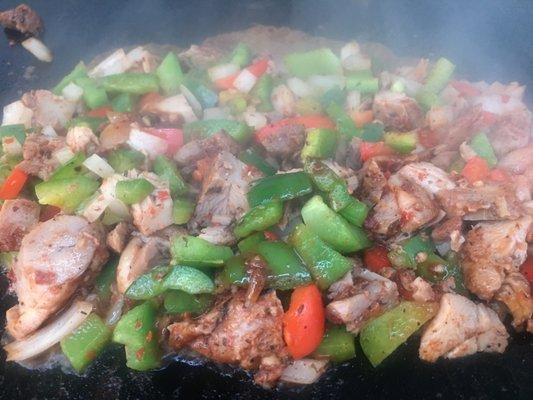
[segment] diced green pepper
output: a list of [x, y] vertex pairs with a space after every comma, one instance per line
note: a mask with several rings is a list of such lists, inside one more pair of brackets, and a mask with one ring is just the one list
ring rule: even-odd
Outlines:
[[193, 94], [200, 103], [204, 109], [207, 108], [215, 107], [218, 102], [218, 97], [217, 93], [212, 90], [200, 81], [192, 78], [186, 77], [184, 83], [184, 84]]
[[87, 77], [87, 70], [85, 65], [83, 62], [79, 62], [71, 72], [67, 75], [53, 88], [52, 92], [56, 95], [62, 95], [62, 92], [65, 87], [79, 78]]
[[75, 83], [83, 89], [83, 99], [85, 103], [90, 109], [94, 109], [105, 105], [109, 103], [108, 97], [104, 88], [98, 85], [96, 81], [88, 77], [80, 77], [75, 80]]
[[177, 264], [188, 265], [195, 267], [218, 267], [223, 266], [228, 259], [234, 255], [230, 247], [215, 245], [201, 238], [185, 235], [183, 236], [175, 236], [171, 242], [171, 252], [173, 263]]
[[477, 155], [485, 159], [490, 167], [494, 167], [498, 162], [497, 158], [494, 151], [493, 147], [487, 136], [484, 132], [481, 132], [472, 137], [470, 144], [470, 147], [475, 151]]
[[234, 49], [232, 53], [230, 63], [236, 65], [241, 68], [245, 67], [250, 63], [252, 55], [249, 46], [244, 43], [238, 43]]
[[346, 331], [346, 327], [334, 326], [330, 326], [327, 330], [319, 346], [315, 351], [314, 354], [317, 358], [326, 358], [336, 362], [343, 362], [356, 357], [354, 335]]
[[163, 293], [166, 289], [163, 284], [164, 279], [171, 269], [167, 266], [157, 266], [148, 272], [138, 277], [128, 288], [125, 293], [125, 296], [131, 299], [138, 300], [143, 300], [150, 299]]
[[322, 107], [320, 103], [316, 98], [312, 97], [304, 97], [297, 100], [295, 107], [297, 113], [301, 115], [315, 115], [323, 113]]
[[335, 184], [330, 192], [326, 192], [326, 198], [328, 203], [335, 212], [340, 212], [353, 203], [353, 197], [349, 193], [346, 185], [344, 181]]
[[107, 161], [113, 168], [117, 173], [123, 173], [133, 169], [135, 169], [142, 165], [145, 159], [145, 155], [137, 150], [118, 149], [111, 152], [107, 157]]
[[349, 193], [345, 181], [338, 176], [335, 172], [324, 163], [317, 160], [304, 163], [304, 169], [310, 176], [315, 186], [320, 190], [324, 192], [329, 205], [334, 211], [338, 212], [353, 203], [354, 199]]
[[312, 185], [309, 176], [303, 172], [296, 172], [292, 173], [279, 174], [261, 179], [257, 181], [248, 193], [248, 200], [251, 207], [266, 203], [272, 200], [278, 200], [285, 201], [306, 195], [312, 192]]
[[254, 166], [264, 174], [268, 176], [276, 175], [277, 169], [272, 166], [257, 154], [257, 152], [253, 148], [249, 148], [239, 153], [239, 159], [245, 163]]
[[156, 75], [147, 73], [125, 72], [120, 74], [109, 75], [103, 78], [101, 82], [102, 86], [107, 92], [114, 93], [126, 93], [140, 95], [152, 92], [159, 92], [159, 82]]
[[414, 269], [417, 265], [417, 254], [422, 253], [429, 254], [435, 251], [434, 245], [430, 238], [425, 235], [417, 235], [408, 239], [389, 252], [388, 257], [393, 266], [399, 268], [409, 268]]
[[111, 100], [111, 105], [114, 111], [122, 113], [131, 113], [134, 109], [134, 96], [130, 94], [126, 93], [120, 93]]
[[116, 187], [116, 194], [117, 198], [123, 202], [128, 205], [139, 203], [143, 200], [154, 190], [154, 186], [147, 180], [143, 178], [137, 178], [139, 179], [124, 180], [117, 182]]
[[417, 266], [417, 275], [420, 276], [430, 282], [435, 283], [441, 282], [451, 277], [454, 278], [456, 292], [462, 294], [466, 293], [462, 272], [458, 260], [455, 260], [453, 256], [447, 260], [445, 260], [435, 254], [430, 253], [424, 261], [420, 262]]
[[337, 85], [324, 92], [320, 98], [320, 103], [323, 108], [327, 108], [332, 102], [342, 107], [346, 99], [346, 93]]
[[103, 266], [102, 270], [95, 280], [95, 287], [98, 297], [101, 301], [107, 302], [111, 297], [111, 285], [115, 280], [116, 274], [116, 270], [118, 263], [118, 257], [113, 257]]
[[320, 196], [313, 196], [304, 206], [301, 211], [302, 217], [304, 222], [309, 229], [334, 249], [342, 253], [349, 253], [361, 250], [365, 248], [370, 247], [371, 243], [366, 234], [361, 228], [351, 225], [339, 215], [332, 210], [325, 204]]
[[73, 178], [80, 175], [83, 167], [83, 163], [86, 158], [83, 153], [79, 152], [74, 155], [70, 160], [63, 165], [57, 168], [51, 176], [50, 176], [49, 180], [55, 180], [60, 179]]
[[179, 92], [180, 85], [182, 84], [184, 77], [179, 61], [177, 57], [173, 52], [169, 52], [164, 58], [161, 63], [157, 68], [155, 72], [156, 75], [159, 80], [159, 84], [163, 90], [167, 95], [173, 95]]
[[156, 368], [160, 366], [161, 358], [161, 351], [158, 345], [158, 335], [156, 327], [156, 307], [151, 301], [146, 302], [130, 310], [120, 319], [115, 328], [113, 335], [113, 341], [125, 345], [127, 364], [129, 368], [140, 371], [144, 371]]
[[35, 186], [35, 192], [40, 204], [52, 205], [60, 208], [66, 212], [73, 212], [85, 200], [95, 193], [100, 184], [95, 180], [85, 176], [77, 176], [72, 178], [58, 179], [42, 182]]
[[169, 187], [173, 196], [178, 196], [187, 193], [187, 185], [183, 179], [177, 168], [174, 163], [164, 156], [160, 155], [155, 158], [153, 166], [154, 172], [161, 178], [169, 183]]
[[311, 275], [293, 249], [284, 242], [263, 241], [258, 244], [256, 251], [268, 264], [268, 286], [275, 289], [286, 290], [299, 286], [304, 285], [311, 282]]
[[307, 133], [305, 144], [301, 152], [302, 159], [313, 158], [330, 158], [335, 154], [337, 143], [337, 135], [335, 131], [323, 128], [317, 128], [315, 129], [310, 129]]
[[256, 249], [258, 244], [261, 242], [266, 240], [264, 232], [257, 232], [240, 241], [237, 245], [238, 248], [241, 253], [245, 253], [250, 252]]
[[180, 199], [178, 198], [173, 200], [173, 212], [172, 210], [173, 220], [174, 224], [180, 225], [185, 224], [188, 222], [194, 213], [195, 205], [191, 201], [184, 199]]
[[327, 108], [326, 111], [330, 118], [331, 118], [335, 121], [337, 129], [339, 133], [348, 137], [355, 137], [361, 134], [360, 130], [356, 127], [354, 122], [341, 106], [332, 102]]
[[241, 143], [248, 141], [252, 134], [252, 130], [244, 123], [239, 121], [222, 119], [213, 119], [209, 120], [202, 120], [189, 123], [184, 126], [184, 132], [188, 140], [196, 137], [201, 138], [207, 138], [223, 130], [237, 141]]
[[455, 69], [455, 65], [445, 58], [438, 59], [429, 73], [424, 86], [424, 90], [433, 93], [439, 93], [448, 83], [452, 76]]
[[375, 368], [378, 365], [403, 343], [425, 323], [435, 315], [438, 309], [438, 305], [434, 303], [426, 303], [402, 302], [397, 306], [371, 321], [360, 331], [360, 343], [364, 353]]
[[364, 70], [362, 71], [354, 72], [346, 76], [346, 89], [350, 91], [354, 90], [359, 92], [362, 94], [371, 94], [376, 93], [379, 89], [379, 80], [373, 76], [372, 71], [368, 70]]
[[340, 279], [353, 267], [351, 261], [340, 254], [331, 248], [306, 226], [302, 224], [299, 224], [289, 238], [289, 243], [293, 245], [300, 256], [301, 256], [318, 285], [322, 289], [326, 289], [333, 283]]
[[329, 48], [322, 48], [306, 52], [288, 54], [284, 59], [284, 62], [290, 74], [300, 78], [306, 78], [313, 75], [338, 75], [342, 74], [342, 67], [339, 59]]
[[346, 219], [350, 223], [359, 227], [362, 227], [367, 216], [369, 211], [369, 207], [364, 203], [352, 197], [352, 201], [345, 207], [338, 211], [340, 215]]
[[20, 144], [24, 144], [26, 136], [25, 127], [23, 124], [15, 124], [11, 125], [6, 125], [0, 126], [0, 140], [5, 137], [15, 137]]
[[174, 266], [164, 278], [163, 283], [163, 287], [166, 289], [180, 290], [192, 294], [200, 294], [213, 293], [215, 288], [212, 279], [203, 272], [195, 268], [184, 266]]
[[247, 236], [254, 232], [262, 231], [270, 227], [280, 221], [283, 215], [283, 206], [280, 200], [274, 200], [258, 205], [249, 210], [238, 223], [234, 229], [234, 233], [237, 238], [242, 238]]
[[111, 339], [112, 331], [95, 313], [91, 313], [82, 324], [71, 333], [60, 341], [62, 351], [76, 371], [81, 372], [99, 355]]
[[389, 146], [396, 151], [403, 154], [408, 154], [416, 148], [418, 142], [418, 138], [416, 132], [412, 131], [407, 133], [391, 132], [385, 133], [384, 138], [385, 144]]
[[383, 124], [379, 123], [369, 123], [364, 126], [362, 134], [361, 139], [366, 142], [378, 142], [383, 140], [384, 132], [384, 128]]
[[237, 96], [235, 97], [229, 101], [229, 105], [230, 111], [232, 115], [237, 116], [241, 114], [246, 110], [247, 106], [247, 101], [245, 97], [243, 96]]
[[424, 111], [428, 111], [430, 108], [438, 106], [442, 104], [442, 102], [438, 94], [424, 89], [423, 88], [417, 92], [416, 97], [417, 102], [421, 105]]
[[183, 291], [175, 290], [169, 290], [164, 296], [164, 307], [167, 313], [174, 314], [190, 313], [194, 315], [199, 315], [206, 311], [213, 304], [213, 296], [206, 294], [192, 295]]
[[268, 112], [274, 110], [271, 101], [271, 95], [274, 85], [273, 79], [271, 75], [264, 73], [258, 80], [251, 92], [251, 96], [259, 100], [259, 104], [257, 106], [257, 110], [261, 112]]
[[232, 285], [243, 286], [248, 284], [249, 280], [246, 269], [246, 261], [247, 255], [241, 254], [232, 257], [227, 260], [225, 265], [218, 276], [221, 282], [227, 285]]

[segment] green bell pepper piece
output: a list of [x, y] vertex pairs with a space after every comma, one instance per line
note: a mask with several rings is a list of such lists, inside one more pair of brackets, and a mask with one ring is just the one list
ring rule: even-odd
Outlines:
[[424, 303], [404, 302], [371, 321], [360, 331], [360, 343], [363, 351], [373, 366], [375, 367], [379, 364], [403, 343], [425, 323], [435, 315], [438, 309], [438, 305], [434, 303]]
[[351, 225], [339, 215], [332, 210], [325, 204], [320, 196], [313, 196], [304, 206], [301, 211], [303, 220], [307, 227], [315, 234], [334, 249], [342, 253], [349, 253], [361, 250], [365, 248], [370, 247], [371, 243], [366, 234], [361, 228]]
[[87, 70], [85, 65], [82, 61], [75, 66], [73, 70], [60, 81], [52, 90], [54, 94], [59, 96], [62, 95], [62, 92], [65, 87], [79, 78], [87, 77]]
[[190, 313], [194, 315], [200, 315], [209, 309], [213, 302], [213, 296], [206, 294], [192, 295], [183, 291], [175, 290], [170, 290], [164, 294], [164, 307], [167, 313], [174, 314]]
[[266, 203], [272, 200], [278, 200], [285, 201], [306, 195], [312, 192], [312, 185], [309, 176], [303, 172], [295, 172], [291, 173], [279, 174], [258, 180], [248, 192], [248, 200], [251, 207]]
[[161, 294], [166, 290], [163, 284], [165, 278], [170, 271], [170, 267], [166, 266], [157, 266], [148, 272], [138, 277], [128, 288], [125, 293], [125, 296], [131, 299], [138, 300], [148, 300]]
[[238, 66], [242, 68], [246, 66], [250, 63], [252, 55], [249, 46], [244, 43], [238, 43], [234, 49], [232, 53], [230, 63]]
[[134, 110], [135, 104], [134, 96], [130, 94], [126, 93], [120, 93], [111, 100], [111, 105], [114, 111], [122, 113], [129, 113]]
[[83, 163], [86, 158], [83, 153], [79, 152], [74, 155], [70, 160], [63, 165], [58, 167], [49, 178], [50, 181], [53, 180], [72, 178], [79, 176], [83, 168]]
[[200, 103], [203, 109], [208, 108], [215, 107], [218, 102], [218, 97], [217, 93], [212, 90], [205, 84], [200, 80], [187, 76], [186, 76], [183, 84], [189, 89]]
[[173, 208], [172, 212], [174, 224], [180, 225], [185, 224], [189, 221], [194, 213], [195, 205], [191, 201], [184, 199], [173, 199]]
[[367, 216], [369, 211], [369, 207], [364, 203], [352, 197], [352, 201], [345, 207], [338, 211], [340, 215], [352, 224], [357, 226], [362, 227]]
[[418, 138], [416, 132], [412, 131], [407, 133], [389, 132], [384, 135], [384, 142], [393, 149], [398, 152], [402, 154], [408, 154], [416, 148], [418, 142]]
[[107, 157], [107, 161], [113, 168], [116, 172], [121, 174], [130, 170], [135, 169], [142, 165], [145, 160], [145, 155], [137, 150], [118, 149], [111, 152]]
[[154, 190], [154, 186], [147, 180], [142, 178], [137, 178], [139, 179], [124, 180], [117, 182], [116, 187], [116, 197], [123, 202], [128, 205], [139, 203], [143, 200]]
[[239, 153], [239, 159], [245, 163], [251, 165], [255, 167], [267, 176], [271, 176], [276, 174], [277, 170], [261, 157], [257, 153], [257, 151], [252, 148], [249, 148]]
[[181, 290], [190, 294], [200, 294], [213, 293], [215, 288], [214, 284], [211, 278], [203, 272], [195, 268], [184, 266], [174, 266], [165, 277], [162, 284], [165, 289]]
[[279, 242], [263, 241], [258, 244], [256, 250], [259, 255], [267, 262], [268, 266], [267, 282], [269, 287], [274, 289], [285, 290], [291, 289], [298, 286], [304, 285], [311, 282], [311, 276], [299, 257], [293, 249], [284, 242]]
[[312, 51], [295, 53], [289, 54], [284, 58], [284, 62], [290, 75], [302, 78], [306, 78], [313, 75], [342, 75], [342, 67], [339, 59], [329, 48], [321, 48]]
[[354, 198], [349, 193], [347, 187], [346, 182], [341, 178], [330, 168], [323, 162], [317, 160], [313, 160], [304, 164], [304, 169], [311, 177], [314, 184], [320, 191], [324, 192], [329, 205], [334, 211], [339, 212], [354, 202]]
[[118, 263], [118, 257], [112, 257], [104, 266], [102, 270], [95, 280], [95, 286], [96, 292], [100, 301], [106, 302], [110, 300], [111, 296], [111, 284], [115, 281], [116, 275], [116, 270]]
[[273, 110], [273, 107], [271, 101], [271, 94], [274, 87], [274, 83], [273, 79], [271, 75], [264, 73], [258, 80], [251, 92], [251, 96], [259, 100], [259, 104], [257, 106], [257, 110], [261, 112], [269, 112]]
[[242, 254], [231, 257], [227, 260], [225, 265], [218, 276], [221, 282], [228, 286], [231, 285], [244, 286], [248, 284], [249, 280], [246, 269], [246, 261], [247, 255]]
[[437, 93], [432, 92], [422, 88], [417, 93], [415, 97], [417, 101], [422, 107], [423, 110], [427, 112], [430, 108], [441, 105], [442, 101], [440, 97]]
[[384, 128], [383, 124], [379, 123], [370, 123], [365, 125], [362, 132], [361, 139], [366, 142], [378, 142], [383, 140], [384, 134]]
[[340, 134], [344, 135], [351, 138], [352, 137], [360, 136], [361, 132], [355, 125], [354, 121], [350, 117], [344, 110], [342, 107], [335, 103], [331, 103], [326, 109], [328, 116], [335, 121], [336, 127]]
[[379, 89], [379, 80], [373, 76], [372, 71], [368, 70], [361, 71], [355, 72], [346, 76], [346, 88], [349, 92], [354, 90], [359, 92], [362, 94], [371, 94], [376, 93]]
[[253, 234], [252, 234], [239, 242], [238, 242], [237, 246], [239, 250], [241, 253], [245, 253], [250, 252], [256, 249], [257, 245], [261, 242], [265, 241], [266, 239], [264, 232], [257, 232]]
[[234, 255], [230, 247], [215, 245], [203, 239], [196, 237], [185, 235], [183, 236], [176, 236], [172, 239], [170, 251], [172, 256], [173, 263], [177, 264], [188, 265], [195, 267], [218, 267], [223, 266], [228, 259]]
[[330, 326], [326, 331], [322, 340], [318, 348], [315, 350], [314, 355], [318, 358], [327, 358], [334, 362], [343, 362], [353, 358], [356, 356], [354, 335], [346, 331], [346, 327], [336, 326]]
[[430, 282], [435, 283], [441, 282], [451, 277], [454, 277], [455, 287], [455, 291], [460, 294], [467, 294], [466, 289], [464, 285], [464, 281], [462, 271], [459, 263], [453, 252], [447, 260], [443, 259], [436, 254], [430, 253], [424, 261], [420, 262], [417, 266], [417, 275], [420, 276]]
[[435, 251], [434, 245], [430, 238], [424, 235], [416, 235], [406, 240], [393, 249], [388, 253], [388, 257], [392, 265], [397, 268], [408, 268], [415, 269], [418, 263], [416, 258], [419, 253], [424, 253], [429, 254]]
[[453, 75], [455, 69], [455, 65], [445, 58], [438, 59], [433, 67], [429, 73], [423, 88], [426, 91], [432, 93], [438, 93], [443, 90], [450, 80]]
[[314, 129], [310, 129], [307, 133], [305, 144], [301, 152], [301, 158], [304, 160], [308, 158], [331, 158], [335, 153], [337, 145], [337, 135], [335, 131], [329, 129], [319, 128]]
[[178, 94], [181, 83], [182, 84], [184, 77], [178, 58], [173, 52], [169, 52], [164, 58], [161, 63], [156, 69], [155, 74], [159, 80], [159, 84], [163, 90], [165, 94], [170, 95]]
[[280, 221], [283, 215], [283, 206], [280, 200], [271, 200], [273, 201], [258, 205], [249, 210], [238, 223], [234, 229], [234, 233], [237, 238], [242, 238], [247, 236], [254, 232], [262, 231], [274, 225]]
[[323, 241], [307, 226], [299, 224], [289, 238], [289, 243], [293, 245], [297, 252], [302, 258], [318, 285], [322, 290], [326, 289], [332, 284], [344, 276], [352, 267], [352, 262], [330, 247]]
[[237, 96], [230, 101], [229, 104], [230, 111], [232, 115], [237, 116], [243, 113], [246, 109], [248, 104], [246, 98], [243, 96]]
[[481, 132], [472, 137], [470, 144], [470, 147], [475, 151], [477, 155], [485, 159], [490, 167], [494, 167], [498, 162], [498, 160], [496, 156], [492, 145], [487, 136], [484, 132]]
[[186, 184], [174, 163], [164, 156], [160, 155], [155, 158], [153, 165], [153, 169], [156, 174], [161, 178], [169, 183], [169, 187], [173, 196], [177, 196], [186, 194], [188, 189]]
[[207, 138], [223, 130], [237, 141], [241, 143], [248, 141], [252, 134], [252, 130], [244, 123], [239, 121], [222, 119], [212, 119], [210, 120], [202, 120], [189, 123], [184, 126], [184, 132], [187, 139], [189, 140], [195, 137], [202, 138]]
[[107, 92], [114, 93], [127, 93], [136, 95], [140, 95], [152, 92], [159, 92], [159, 81], [156, 75], [147, 73], [125, 72], [123, 73], [109, 75], [103, 78], [101, 82], [102, 86]]
[[303, 115], [315, 115], [322, 114], [323, 110], [319, 100], [313, 97], [304, 97], [297, 100], [295, 105], [295, 109], [298, 114]]
[[161, 358], [161, 351], [158, 345], [158, 335], [156, 327], [156, 307], [152, 302], [147, 301], [142, 304], [128, 311], [118, 322], [113, 333], [113, 341], [125, 345], [127, 364], [129, 368], [140, 371], [144, 371], [156, 368], [160, 366]]
[[83, 99], [85, 103], [90, 109], [94, 109], [105, 105], [109, 103], [109, 100], [106, 92], [104, 88], [98, 85], [96, 81], [88, 77], [80, 77], [75, 80], [75, 83], [83, 89]]
[[346, 99], [346, 93], [338, 86], [334, 86], [326, 91], [320, 98], [320, 103], [323, 108], [327, 108], [332, 102], [342, 107]]
[[66, 123], [67, 129], [78, 126], [84, 126], [89, 128], [95, 133], [99, 132], [102, 128], [102, 126], [108, 122], [108, 118], [104, 118], [85, 116], [77, 117], [72, 119]]
[[111, 340], [112, 332], [111, 328], [104, 323], [98, 315], [91, 313], [80, 326], [60, 341], [62, 351], [73, 367], [78, 372], [83, 372], [86, 368], [101, 352], [109, 342]]
[[60, 208], [66, 212], [74, 212], [81, 203], [95, 193], [100, 184], [95, 180], [84, 176], [77, 176], [71, 178], [51, 180], [39, 183], [35, 187], [35, 192], [40, 204], [52, 205]]
[[0, 140], [5, 137], [12, 137], [16, 138], [18, 142], [23, 145], [26, 137], [25, 126], [22, 124], [14, 124], [12, 125], [6, 125], [0, 126]]

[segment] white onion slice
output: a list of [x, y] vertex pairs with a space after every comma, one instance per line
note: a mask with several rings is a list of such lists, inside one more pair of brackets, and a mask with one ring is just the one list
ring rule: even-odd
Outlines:
[[127, 142], [130, 146], [136, 150], [143, 152], [147, 154], [149, 158], [153, 159], [159, 155], [165, 154], [167, 147], [167, 143], [164, 139], [151, 135], [136, 128], [132, 128], [130, 132], [130, 136]]
[[233, 86], [238, 90], [243, 93], [248, 93], [255, 85], [258, 80], [256, 76], [247, 69], [243, 69], [239, 74], [233, 83]]
[[346, 104], [347, 108], [351, 111], [356, 111], [358, 110], [361, 103], [361, 93], [358, 91], [349, 91], [347, 95], [346, 100]]
[[162, 100], [156, 104], [156, 108], [159, 112], [169, 114], [178, 114], [182, 116], [186, 123], [197, 121], [198, 119], [191, 106], [188, 102], [186, 98], [183, 94], [179, 94], [171, 97], [166, 98]]
[[69, 147], [66, 146], [57, 150], [53, 153], [52, 157], [61, 164], [63, 165], [65, 164], [73, 158], [75, 154], [71, 151]]
[[345, 85], [345, 79], [343, 76], [335, 75], [314, 75], [309, 77], [308, 81], [311, 86], [317, 89], [322, 91], [326, 91], [338, 85], [342, 89]]
[[115, 325], [119, 320], [122, 314], [122, 312], [124, 305], [124, 297], [120, 296], [111, 306], [108, 310], [107, 315], [106, 313], [105, 321], [106, 325], [111, 326]]
[[90, 223], [94, 222], [103, 214], [105, 210], [108, 206], [112, 199], [102, 194], [98, 193], [92, 200], [88, 202], [87, 206], [83, 210], [82, 214]]
[[27, 128], [31, 128], [33, 113], [32, 109], [25, 106], [21, 100], [13, 102], [7, 105], [3, 108], [3, 114], [2, 125], [6, 125], [23, 124]]
[[239, 67], [234, 64], [229, 63], [217, 65], [209, 69], [208, 72], [209, 76], [212, 81], [216, 81], [230, 76], [239, 72]]
[[128, 221], [131, 217], [127, 205], [120, 200], [116, 199], [112, 199], [109, 203], [107, 207], [111, 213], [123, 219], [127, 219]]
[[62, 94], [65, 99], [72, 101], [78, 101], [83, 95], [83, 89], [79, 86], [72, 82], [71, 82], [62, 90]]
[[38, 60], [45, 62], [52, 62], [53, 56], [50, 50], [46, 46], [43, 42], [36, 38], [30, 37], [21, 43], [23, 47], [35, 56]]
[[186, 86], [182, 85], [180, 85], [180, 90], [185, 97], [189, 104], [192, 108], [197, 117], [201, 117], [202, 115], [202, 106], [195, 96], [194, 95]]
[[112, 176], [115, 172], [113, 168], [109, 165], [107, 161], [96, 154], [93, 154], [84, 161], [83, 165], [89, 169], [89, 170], [102, 178], [106, 178]]
[[343, 61], [355, 55], [356, 56], [360, 54], [360, 47], [358, 43], [354, 41], [353, 41], [344, 45], [341, 49], [340, 53], [340, 57], [341, 61]]
[[54, 321], [24, 339], [7, 344], [4, 349], [7, 353], [7, 361], [22, 361], [42, 353], [54, 345], [77, 328], [88, 316], [91, 312], [93, 307], [91, 303], [84, 301], [75, 301], [68, 310], [64, 312]]
[[2, 146], [4, 153], [10, 156], [17, 156], [22, 155], [22, 146], [16, 138], [12, 136], [7, 136], [2, 138]]
[[49, 125], [47, 125], [43, 127], [41, 132], [44, 136], [52, 138], [52, 137], [56, 137], [58, 136], [57, 133], [53, 127]]
[[306, 82], [299, 78], [293, 77], [288, 79], [287, 80], [287, 85], [292, 92], [297, 96], [302, 98], [305, 97], [312, 95], [313, 91], [312, 87]]
[[293, 363], [286, 367], [282, 374], [280, 379], [285, 382], [297, 384], [311, 384], [318, 380], [320, 376], [324, 373], [328, 362], [327, 360], [303, 359], [293, 361]]
[[118, 49], [107, 57], [89, 72], [90, 77], [104, 77], [110, 75], [121, 73], [126, 71], [132, 66], [132, 62], [126, 55], [123, 49]]
[[262, 128], [267, 125], [268, 122], [266, 116], [262, 113], [257, 111], [251, 110], [246, 110], [243, 114], [244, 121], [245, 121], [247, 125], [251, 127], [255, 130], [258, 130]]

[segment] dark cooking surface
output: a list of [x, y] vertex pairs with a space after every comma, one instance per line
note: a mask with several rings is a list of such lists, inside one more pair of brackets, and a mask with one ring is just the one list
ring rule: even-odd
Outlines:
[[[504, 0], [476, 2], [472, 1], [437, 2], [399, 1], [337, 1], [330, 5], [325, 1], [185, 1], [108, 1], [45, 0], [28, 2], [43, 16], [46, 26], [45, 43], [56, 53], [52, 65], [42, 65], [20, 47], [9, 49], [6, 40], [0, 37], [0, 106], [12, 101], [29, 88], [49, 87], [65, 74], [80, 59], [87, 61], [99, 53], [118, 47], [148, 42], [169, 43], [185, 46], [217, 33], [246, 28], [252, 23], [292, 26], [310, 33], [342, 39], [354, 38], [382, 42], [401, 54], [416, 56], [436, 54], [451, 58], [459, 67], [459, 72], [471, 78], [491, 80], [515, 80], [533, 87], [533, 45], [532, 36], [533, 2]], [[111, 350], [82, 377], [64, 374], [58, 369], [46, 372], [28, 371], [14, 364], [4, 364], [4, 354], [0, 354], [0, 399], [93, 399], [218, 398], [250, 399], [285, 398], [366, 399], [533, 399], [533, 345], [531, 337], [515, 336], [504, 355], [484, 354], [460, 360], [427, 365], [417, 359], [418, 339], [410, 340], [376, 370], [372, 369], [360, 351], [355, 362], [332, 369], [319, 383], [298, 393], [288, 391], [268, 392], [253, 386], [243, 373], [234, 374], [216, 367], [175, 363], [165, 370], [146, 374], [135, 373], [125, 367], [121, 348]], [[0, 297], [0, 323], [3, 328], [6, 299]], [[18, 1], [0, 0], [0, 10], [16, 5]], [[5, 292], [6, 281], [1, 280], [0, 295]], [[527, 96], [531, 107], [533, 103], [533, 89]]]

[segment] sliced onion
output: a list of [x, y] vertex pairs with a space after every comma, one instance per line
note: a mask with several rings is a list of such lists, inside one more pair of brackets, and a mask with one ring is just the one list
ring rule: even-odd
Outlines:
[[126, 55], [123, 49], [118, 49], [107, 57], [89, 72], [90, 77], [104, 77], [110, 75], [121, 73], [127, 71], [131, 67], [132, 63], [130, 59]]
[[100, 189], [101, 193], [111, 199], [115, 199], [116, 197], [116, 193], [115, 191], [117, 182], [127, 179], [122, 175], [120, 174], [115, 174], [112, 176], [104, 179], [101, 185]]
[[267, 125], [267, 119], [264, 113], [252, 110], [248, 110], [243, 113], [244, 122], [245, 121], [247, 125], [251, 127], [255, 130], [258, 130], [262, 128]]
[[3, 108], [3, 114], [2, 125], [8, 125], [23, 124], [27, 128], [31, 128], [33, 113], [32, 109], [25, 106], [21, 100], [13, 102], [7, 105]]
[[235, 74], [239, 71], [239, 67], [234, 64], [229, 63], [217, 65], [209, 69], [208, 72], [209, 76], [212, 81], [216, 81], [230, 76]]
[[109, 165], [107, 161], [96, 154], [93, 154], [84, 161], [83, 164], [88, 169], [102, 178], [106, 178], [112, 176], [115, 172], [113, 168]]
[[284, 116], [288, 116], [293, 115], [295, 110], [296, 104], [296, 99], [294, 94], [286, 85], [282, 84], [274, 88], [271, 94], [271, 101], [274, 108], [277, 112]]
[[43, 42], [36, 38], [30, 37], [21, 43], [23, 47], [35, 56], [38, 60], [45, 62], [52, 62], [53, 58], [51, 51], [46, 47]]
[[233, 83], [233, 86], [238, 90], [243, 93], [248, 93], [255, 85], [258, 79], [255, 75], [248, 70], [244, 68], [239, 74]]
[[215, 119], [224, 119], [228, 118], [229, 114], [228, 113], [225, 109], [218, 107], [214, 107], [212, 108], [208, 108], [204, 110], [203, 114], [203, 118], [204, 120]]
[[65, 99], [72, 101], [78, 101], [83, 95], [83, 89], [79, 86], [72, 82], [71, 82], [62, 90], [62, 94]]
[[122, 314], [122, 312], [124, 305], [124, 297], [120, 296], [111, 306], [108, 310], [105, 320], [106, 325], [112, 326], [116, 324], [119, 320]]
[[156, 106], [157, 111], [167, 114], [180, 114], [187, 123], [196, 121], [198, 119], [191, 106], [183, 94], [179, 94], [171, 97], [166, 98], [157, 103]]
[[73, 153], [69, 147], [65, 146], [65, 147], [59, 149], [54, 152], [52, 156], [57, 161], [61, 164], [65, 164], [73, 158], [75, 154]]
[[341, 61], [343, 61], [353, 56], [358, 56], [360, 53], [360, 47], [358, 43], [354, 41], [348, 43], [341, 48], [340, 55]]
[[151, 135], [136, 128], [132, 128], [130, 132], [129, 138], [127, 142], [130, 146], [136, 150], [146, 153], [149, 157], [149, 158], [153, 159], [159, 155], [165, 154], [167, 150], [167, 143], [164, 139]]
[[339, 88], [344, 88], [345, 84], [345, 79], [343, 76], [335, 75], [315, 75], [310, 77], [309, 77], [308, 81], [311, 86], [316, 89], [320, 91], [326, 91], [336, 86], [341, 87]]
[[342, 61], [343, 68], [350, 71], [354, 71], [367, 70], [371, 68], [371, 59], [367, 58], [360, 55], [354, 55], [349, 57]]
[[287, 85], [292, 92], [297, 96], [301, 98], [306, 97], [312, 95], [313, 91], [313, 88], [306, 82], [299, 78], [293, 77], [288, 79], [287, 80]]
[[358, 110], [361, 103], [361, 93], [358, 91], [349, 91], [347, 95], [346, 100], [346, 104], [347, 108], [351, 111], [356, 111]]
[[109, 204], [113, 200], [102, 194], [98, 193], [92, 200], [88, 202], [87, 206], [83, 210], [82, 214], [90, 223], [94, 222], [102, 215]]
[[197, 117], [201, 117], [202, 115], [202, 106], [201, 104], [194, 95], [186, 86], [182, 85], [180, 85], [180, 89], [182, 93], [183, 94], [195, 113]]
[[301, 384], [311, 384], [318, 380], [325, 371], [328, 362], [327, 360], [305, 359], [294, 360], [288, 367], [286, 367], [281, 376], [281, 380], [288, 383]]
[[58, 136], [57, 133], [53, 127], [49, 125], [47, 125], [43, 127], [41, 131], [42, 135], [52, 138], [52, 137], [56, 137]]
[[2, 146], [4, 153], [10, 156], [18, 156], [22, 154], [22, 146], [16, 138], [12, 136], [7, 136], [2, 138]]
[[91, 303], [84, 301], [75, 301], [68, 310], [64, 312], [55, 320], [46, 326], [40, 329], [28, 337], [24, 339], [10, 343], [3, 348], [7, 353], [7, 361], [22, 361], [40, 354], [59, 342], [62, 339], [76, 329], [88, 316], [91, 312], [93, 307]]
[[131, 218], [130, 215], [127, 205], [120, 200], [116, 199], [112, 199], [109, 203], [107, 207], [111, 213], [122, 219], [128, 220]]

